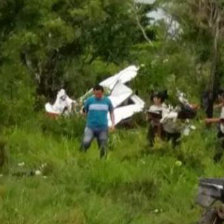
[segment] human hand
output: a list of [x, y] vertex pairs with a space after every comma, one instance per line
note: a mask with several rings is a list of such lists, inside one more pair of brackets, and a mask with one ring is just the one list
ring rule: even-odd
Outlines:
[[112, 132], [116, 131], [115, 130], [115, 127], [116, 126], [112, 125], [109, 130]]
[[205, 122], [206, 125], [209, 125], [211, 122], [209, 118], [205, 118], [204, 122]]

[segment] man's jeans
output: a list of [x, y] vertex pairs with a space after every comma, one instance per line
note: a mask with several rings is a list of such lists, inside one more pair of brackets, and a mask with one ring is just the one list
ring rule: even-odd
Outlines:
[[108, 130], [106, 129], [96, 128], [92, 128], [86, 127], [84, 131], [84, 135], [82, 143], [82, 148], [81, 146], [82, 151], [87, 151], [87, 150], [90, 146], [92, 141], [94, 138], [94, 136], [97, 140], [98, 146], [100, 150], [100, 158], [104, 157], [105, 156], [106, 158], [107, 150], [107, 146], [108, 134]]

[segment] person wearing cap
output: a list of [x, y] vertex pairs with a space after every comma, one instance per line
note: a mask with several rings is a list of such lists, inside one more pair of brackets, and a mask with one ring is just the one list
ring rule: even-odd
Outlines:
[[115, 120], [112, 102], [109, 98], [105, 97], [104, 96], [104, 89], [101, 85], [96, 85], [93, 89], [94, 96], [90, 97], [85, 101], [84, 106], [84, 112], [87, 116], [87, 121], [86, 126], [84, 131], [84, 135], [82, 143], [81, 148], [82, 151], [86, 152], [88, 148], [89, 148], [94, 137], [98, 140], [97, 141], [100, 151], [100, 158], [105, 157], [106, 157], [107, 153], [108, 128], [108, 121], [107, 116], [109, 111], [112, 123], [112, 125], [111, 129], [114, 130], [115, 128]]
[[165, 103], [164, 102], [167, 97], [167, 92], [165, 91], [163, 92], [156, 92], [152, 94], [151, 99], [153, 103], [150, 107], [148, 111], [147, 110], [149, 124], [148, 131], [148, 139], [151, 146], [153, 146], [156, 137], [163, 138], [163, 129], [161, 124], [160, 121], [162, 117], [163, 112], [167, 107]]

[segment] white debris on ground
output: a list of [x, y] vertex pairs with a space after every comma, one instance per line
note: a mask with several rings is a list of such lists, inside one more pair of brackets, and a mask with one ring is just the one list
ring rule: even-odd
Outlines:
[[[41, 164], [39, 167], [40, 168], [30, 170], [28, 171], [24, 170], [25, 163], [23, 162], [19, 162], [21, 163], [16, 164], [23, 169], [21, 172], [21, 170], [12, 174], [15, 176], [41, 176], [44, 178], [42, 179], [47, 179], [47, 176], [43, 174], [47, 173], [45, 172], [46, 170], [46, 168], [48, 164], [46, 163]], [[4, 174], [0, 174], [0, 177], [4, 176], [2, 175]]]
[[35, 175], [38, 176], [42, 175], [42, 172], [39, 170], [35, 170]]
[[63, 89], [62, 89], [58, 91], [55, 103], [53, 105], [49, 103], [46, 103], [45, 105], [45, 109], [47, 113], [51, 114], [55, 114], [59, 115], [63, 114], [68, 115], [72, 113], [72, 110], [73, 104], [76, 104], [76, 101], [71, 99], [67, 94], [65, 90]]
[[21, 167], [25, 166], [25, 163], [23, 162], [21, 162], [17, 164], [19, 165], [17, 166]]
[[[40, 169], [35, 170], [35, 172], [34, 172], [36, 176], [39, 176], [43, 174], [44, 173], [44, 169], [47, 167], [47, 163], [42, 163], [44, 164], [40, 164], [42, 165], [38, 168]], [[43, 176], [44, 179], [48, 178], [46, 177], [48, 176]]]

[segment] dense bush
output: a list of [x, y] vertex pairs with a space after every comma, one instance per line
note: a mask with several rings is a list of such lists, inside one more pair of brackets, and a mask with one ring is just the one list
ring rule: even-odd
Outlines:
[[73, 139], [77, 138], [80, 139], [83, 134], [84, 129], [85, 125], [85, 117], [84, 117], [81, 115], [76, 114], [68, 117], [64, 116], [62, 116], [55, 118], [48, 117], [46, 113], [46, 115], [42, 117], [41, 122], [41, 127], [44, 134], [52, 135], [57, 138], [64, 137], [68, 138], [69, 139], [73, 138]]

